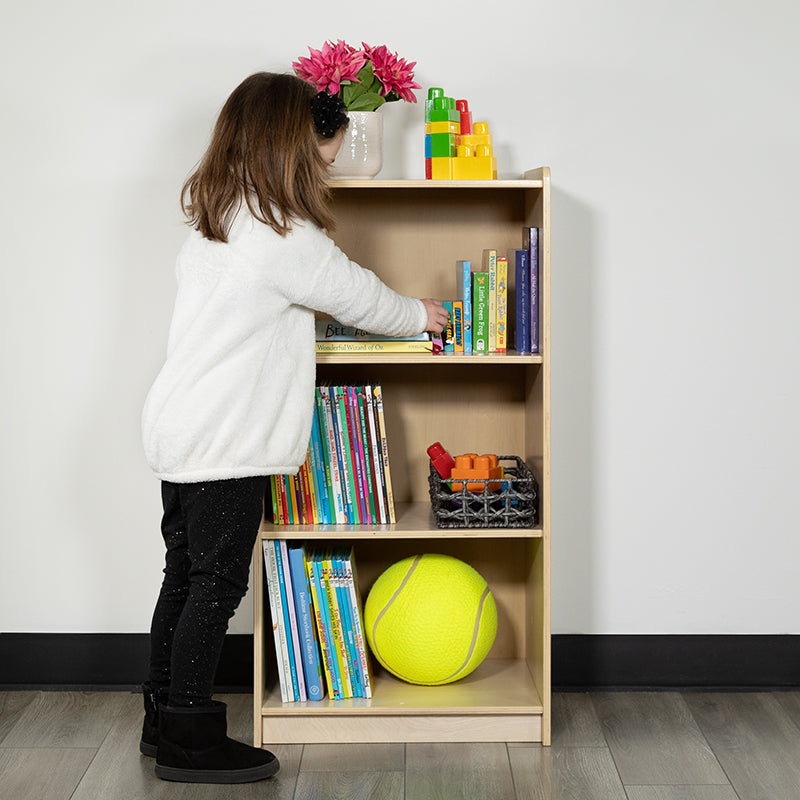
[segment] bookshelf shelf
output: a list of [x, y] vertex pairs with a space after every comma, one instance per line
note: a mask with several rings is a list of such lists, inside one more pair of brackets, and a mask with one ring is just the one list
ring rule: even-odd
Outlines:
[[[264, 519], [255, 551], [253, 578], [255, 607], [254, 736], [257, 747], [278, 743], [396, 741], [550, 741], [550, 354], [549, 313], [550, 169], [529, 171], [521, 181], [330, 181], [337, 226], [332, 236], [350, 257], [375, 271], [394, 289], [421, 297], [453, 298], [455, 291], [455, 264], [460, 258], [478, 262], [484, 247], [503, 251], [520, 246], [523, 226], [541, 228], [539, 297], [541, 345], [539, 354], [400, 354], [346, 353], [318, 355], [317, 379], [330, 383], [382, 383], [397, 522], [392, 525], [276, 525]], [[282, 704], [265, 586], [261, 541], [275, 538], [353, 544], [362, 598], [383, 570], [401, 558], [424, 552], [449, 554], [468, 562], [485, 577], [498, 607], [498, 634], [488, 658], [467, 678], [441, 687], [414, 686], [398, 680], [374, 664], [373, 698]], [[540, 489], [539, 521], [534, 529], [459, 529], [435, 527], [429, 499], [427, 445], [440, 440], [451, 453], [484, 452], [522, 456], [537, 478]]]

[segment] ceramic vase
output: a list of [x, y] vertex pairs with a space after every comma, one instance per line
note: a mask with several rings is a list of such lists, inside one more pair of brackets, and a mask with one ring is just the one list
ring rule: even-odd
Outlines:
[[357, 179], [374, 178], [382, 169], [383, 117], [379, 112], [348, 111], [349, 123], [344, 135], [342, 146], [330, 170], [331, 177], [339, 179]]

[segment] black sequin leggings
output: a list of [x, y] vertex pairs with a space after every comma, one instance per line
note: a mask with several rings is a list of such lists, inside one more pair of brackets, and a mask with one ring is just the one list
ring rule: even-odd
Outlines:
[[150, 683], [157, 688], [169, 686], [169, 705], [190, 706], [210, 704], [216, 670], [229, 621], [247, 590], [250, 561], [261, 518], [268, 478], [264, 476], [189, 484], [162, 483], [163, 516], [162, 531], [166, 546], [166, 562], [163, 582], [151, 625]]

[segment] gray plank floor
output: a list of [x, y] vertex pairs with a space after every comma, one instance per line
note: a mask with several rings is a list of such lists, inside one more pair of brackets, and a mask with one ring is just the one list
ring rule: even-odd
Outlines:
[[[0, 692], [0, 800], [208, 800], [212, 798], [279, 798], [287, 800], [642, 800], [800, 800], [800, 692], [631, 692], [555, 693], [553, 700], [553, 745], [547, 749], [535, 744], [382, 744], [281, 746], [273, 748], [283, 764], [280, 774], [266, 782], [225, 787], [162, 782], [153, 775], [153, 760], [140, 756], [141, 696], [125, 692], [19, 692]], [[252, 698], [242, 694], [219, 696], [229, 704], [230, 734], [248, 742], [251, 732]]]

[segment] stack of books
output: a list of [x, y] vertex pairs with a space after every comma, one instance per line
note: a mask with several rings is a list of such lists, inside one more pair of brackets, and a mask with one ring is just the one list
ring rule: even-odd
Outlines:
[[372, 698], [372, 679], [362, 622], [363, 617], [352, 547], [314, 548], [298, 543], [270, 539], [262, 541], [265, 565], [267, 592], [272, 619], [282, 702], [303, 702], [323, 699], [326, 689], [331, 699]]
[[311, 438], [305, 462], [296, 476], [276, 475], [271, 478], [273, 521], [277, 524], [360, 524], [367, 525], [396, 523], [383, 406], [383, 396], [380, 384], [360, 385], [317, 386]]
[[333, 353], [432, 353], [431, 336], [426, 332], [407, 337], [391, 337], [373, 333], [351, 326], [346, 326], [333, 319], [317, 319], [315, 323], [316, 329], [316, 350], [318, 354]]
[[[444, 337], [444, 353], [505, 353], [511, 349], [511, 342], [519, 354], [538, 353], [540, 347], [538, 317], [540, 230], [534, 227], [525, 227], [522, 232], [522, 247], [509, 249], [506, 254], [490, 248], [483, 250], [479, 267], [466, 259], [456, 263], [456, 298], [444, 302], [450, 318]], [[515, 286], [514, 305], [510, 308], [510, 278]], [[512, 320], [514, 324], [513, 340], [509, 334]]]

